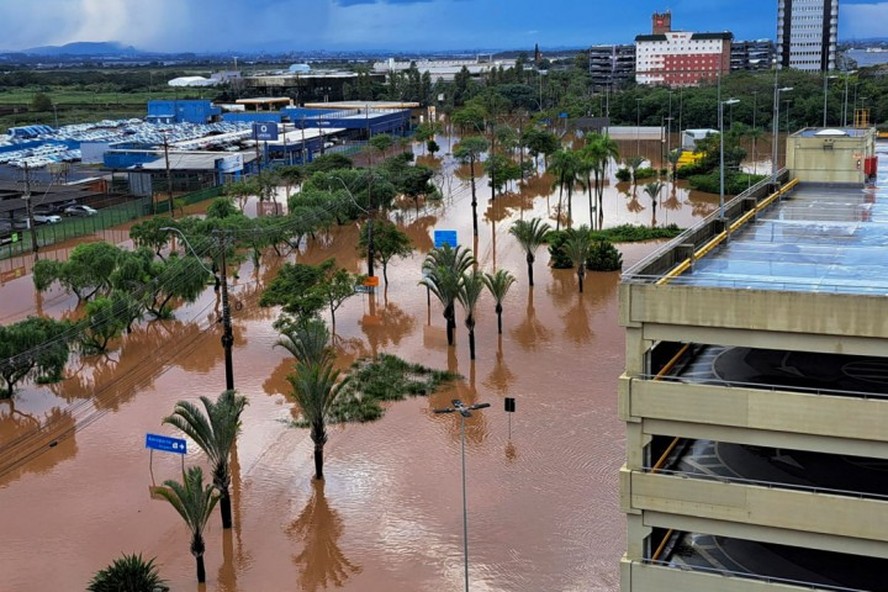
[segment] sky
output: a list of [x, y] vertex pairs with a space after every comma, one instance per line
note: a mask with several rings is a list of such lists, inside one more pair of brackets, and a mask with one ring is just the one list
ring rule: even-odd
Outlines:
[[[496, 49], [533, 49], [535, 42], [544, 48], [584, 47], [601, 43], [630, 43], [637, 34], [649, 33], [652, 12], [671, 10], [673, 29], [704, 32], [731, 31], [738, 40], [776, 37], [776, 0], [278, 0], [0, 0], [0, 21], [5, 24], [0, 49], [19, 50], [46, 45], [59, 45], [76, 41], [118, 41], [146, 51], [240, 52], [262, 50], [278, 51], [331, 50], [385, 50], [406, 51]], [[840, 0], [839, 36], [841, 40], [888, 36], [888, 0]]]

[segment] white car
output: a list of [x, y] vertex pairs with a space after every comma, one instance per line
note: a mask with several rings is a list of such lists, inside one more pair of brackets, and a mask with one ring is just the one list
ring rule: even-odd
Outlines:
[[89, 206], [83, 205], [71, 205], [73, 206], [66, 207], [63, 211], [65, 215], [72, 216], [92, 216], [97, 214], [97, 210]]
[[33, 217], [35, 223], [42, 224], [53, 224], [61, 222], [62, 220], [61, 216], [53, 214], [34, 214]]

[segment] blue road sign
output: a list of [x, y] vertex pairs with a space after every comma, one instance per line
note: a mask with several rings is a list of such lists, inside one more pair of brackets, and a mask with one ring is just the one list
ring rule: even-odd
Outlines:
[[567, 119], [569, 114], [566, 112], [560, 112], [558, 116], [558, 117], [563, 119]]
[[439, 248], [446, 244], [454, 248], [458, 247], [457, 234], [457, 230], [434, 230], [434, 244], [435, 248]]
[[259, 141], [278, 141], [278, 124], [274, 122], [257, 122], [253, 124], [254, 138]]
[[148, 433], [145, 440], [145, 447], [147, 448], [184, 455], [187, 452], [186, 447], [186, 440], [167, 436]]

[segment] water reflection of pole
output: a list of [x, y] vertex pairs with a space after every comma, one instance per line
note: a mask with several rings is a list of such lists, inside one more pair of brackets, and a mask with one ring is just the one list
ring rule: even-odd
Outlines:
[[460, 414], [461, 430], [461, 457], [462, 479], [463, 520], [464, 534], [464, 568], [465, 588], [466, 592], [469, 592], [468, 551], [467, 522], [466, 468], [465, 457], [465, 419], [471, 416], [471, 411], [489, 407], [490, 403], [477, 403], [467, 407], [460, 399], [453, 399], [451, 407], [440, 409], [435, 409], [434, 413], [438, 414], [458, 412]]

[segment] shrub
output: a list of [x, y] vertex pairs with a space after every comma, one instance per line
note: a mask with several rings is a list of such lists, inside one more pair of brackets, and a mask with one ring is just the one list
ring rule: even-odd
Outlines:
[[618, 271], [622, 269], [622, 256], [618, 249], [611, 243], [605, 240], [595, 240], [592, 245], [589, 256], [586, 262], [586, 267], [588, 271], [594, 271], [605, 272]]
[[[749, 187], [765, 177], [764, 175], [754, 175], [746, 173], [731, 172], [725, 174], [725, 193], [731, 195], [736, 195], [744, 191]], [[708, 193], [720, 194], [720, 178], [719, 171], [715, 170], [707, 174], [695, 175], [688, 179], [691, 188]]]
[[636, 170], [635, 176], [636, 180], [646, 179], [653, 177], [657, 175], [657, 171], [655, 169], [648, 167], [642, 167], [637, 169]]
[[627, 182], [631, 181], [631, 172], [628, 168], [622, 167], [616, 171], [615, 175], [618, 181], [623, 182]]
[[145, 561], [141, 555], [125, 555], [115, 560], [110, 566], [96, 573], [87, 588], [88, 592], [168, 592], [169, 588], [159, 575], [153, 559]]
[[682, 179], [687, 179], [693, 176], [703, 174], [707, 171], [700, 163], [692, 163], [677, 168], [675, 173], [677, 178]]
[[556, 231], [550, 231], [546, 236], [546, 241], [548, 244], [548, 249], [550, 256], [550, 266], [556, 269], [569, 269], [573, 267], [573, 263], [564, 251], [563, 247], [570, 235], [567, 231], [560, 230]]
[[681, 233], [683, 229], [674, 224], [663, 227], [653, 227], [638, 225], [624, 224], [619, 226], [598, 231], [592, 231], [591, 235], [594, 240], [604, 240], [615, 243], [624, 242], [635, 242], [669, 238], [673, 238]]

